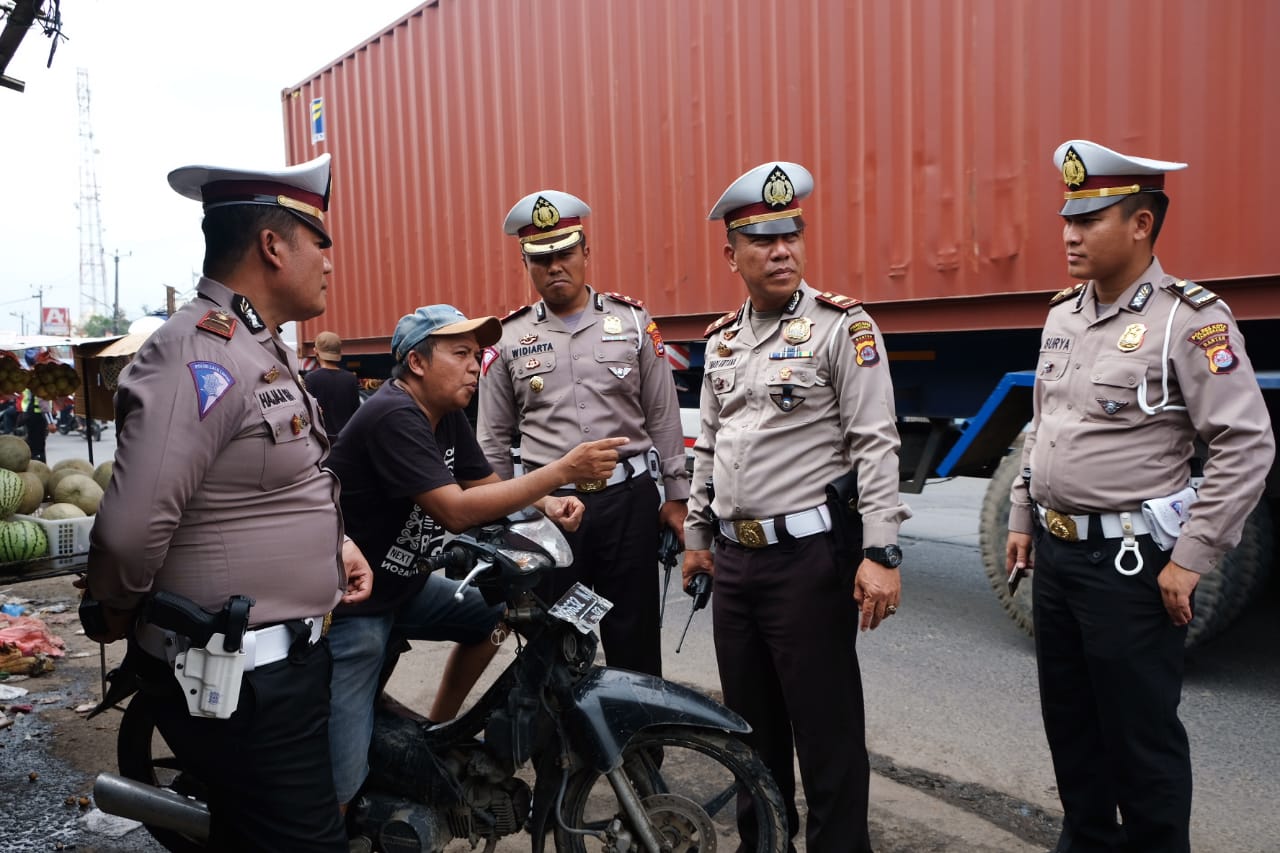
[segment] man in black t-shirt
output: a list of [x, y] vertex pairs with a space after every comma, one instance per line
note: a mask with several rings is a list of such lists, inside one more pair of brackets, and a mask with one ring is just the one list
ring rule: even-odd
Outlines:
[[360, 405], [359, 381], [355, 374], [340, 367], [342, 340], [335, 332], [321, 331], [314, 342], [317, 362], [317, 367], [307, 373], [304, 379], [307, 389], [319, 402], [326, 433], [332, 445], [343, 427]]
[[336, 608], [328, 637], [334, 660], [331, 694], [330, 739], [338, 801], [346, 808], [368, 773], [367, 759], [378, 680], [392, 628], [412, 639], [456, 641], [429, 717], [434, 720], [452, 719], [497, 648], [489, 639], [502, 616], [501, 607], [489, 607], [472, 587], [459, 604], [452, 597], [457, 585], [438, 575], [418, 572], [423, 559], [440, 550], [445, 531], [457, 533], [533, 504], [568, 530], [578, 527], [584, 507], [576, 497], [547, 497], [566, 483], [608, 475], [618, 461], [617, 449], [626, 439], [608, 438], [580, 445], [553, 464], [511, 481], [501, 481], [486, 462], [463, 411], [477, 391], [482, 350], [499, 340], [502, 327], [493, 316], [469, 320], [453, 306], [433, 304], [400, 319], [392, 339], [395, 361], [392, 376], [356, 413], [341, 432], [328, 461], [342, 485], [341, 503], [346, 531], [366, 555], [375, 573], [373, 592], [368, 601]]

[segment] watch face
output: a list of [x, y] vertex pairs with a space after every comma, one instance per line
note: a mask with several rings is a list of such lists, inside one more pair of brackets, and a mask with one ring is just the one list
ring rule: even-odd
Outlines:
[[902, 563], [902, 551], [898, 545], [889, 545], [882, 548], [869, 548], [864, 551], [867, 558], [888, 568], [896, 568]]

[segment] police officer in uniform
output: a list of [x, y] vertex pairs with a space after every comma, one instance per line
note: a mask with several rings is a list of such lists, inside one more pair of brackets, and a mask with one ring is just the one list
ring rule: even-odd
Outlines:
[[[609, 478], [571, 483], [555, 494], [578, 496], [586, 506], [583, 523], [569, 538], [576, 559], [568, 571], [557, 571], [548, 594], [557, 597], [578, 580], [615, 604], [601, 626], [601, 639], [609, 666], [661, 675], [657, 549], [661, 526], [671, 527], [682, 540], [689, 490], [676, 391], [660, 331], [640, 301], [619, 294], [598, 292], [585, 283], [589, 251], [581, 220], [591, 212], [583, 200], [564, 192], [544, 190], [524, 196], [507, 214], [505, 232], [518, 237], [526, 270], [541, 299], [504, 317], [502, 341], [487, 353], [480, 388], [478, 436], [487, 459], [502, 479], [513, 474], [512, 446], [518, 444], [525, 471], [545, 466], [582, 441], [614, 436], [631, 440], [618, 449], [621, 460]], [[666, 498], [660, 499], [656, 480], [663, 484]]]
[[[1183, 674], [1183, 648], [1197, 584], [1239, 540], [1246, 517], [1258, 501], [1274, 454], [1274, 442], [1265, 404], [1235, 321], [1223, 300], [1202, 286], [1167, 274], [1152, 252], [1168, 207], [1164, 175], [1187, 165], [1125, 155], [1086, 140], [1069, 140], [1053, 156], [1065, 184], [1064, 239], [1068, 274], [1085, 281], [1054, 296], [1043, 333], [1034, 394], [1034, 416], [1023, 453], [1024, 478], [1013, 486], [1007, 550], [1008, 568], [1030, 568], [1034, 538], [1033, 612], [1043, 717], [1065, 815], [1057, 851], [1188, 851], [1192, 779], [1187, 736], [1177, 714]], [[1208, 445], [1202, 485], [1188, 488], [1195, 439]]]
[[[169, 183], [178, 193], [203, 202], [206, 254], [197, 296], [151, 336], [122, 374], [116, 400], [119, 435], [114, 471], [93, 529], [87, 576], [88, 593], [105, 607], [106, 629], [93, 637], [107, 642], [126, 635], [155, 709], [157, 726], [184, 767], [207, 785], [212, 814], [211, 847], [219, 850], [345, 851], [347, 847], [329, 768], [328, 732], [330, 653], [321, 633], [324, 616], [341, 600], [360, 601], [370, 593], [371, 571], [353, 544], [344, 542], [335, 477], [321, 466], [329, 448], [317, 406], [300, 382], [298, 360], [277, 334], [281, 323], [318, 316], [324, 309], [330, 238], [323, 223], [331, 177], [328, 154], [306, 164], [275, 171], [251, 172], [193, 165], [170, 172]], [[147, 594], [161, 591], [177, 594], [209, 611], [221, 611], [233, 595], [251, 598], [235, 712], [224, 718], [191, 710], [176, 676], [187, 639], [136, 617]], [[208, 652], [206, 646], [184, 650], [188, 657]]]
[[[809, 807], [806, 837], [809, 853], [870, 851], [867, 822], [869, 774], [860, 673], [855, 648], [857, 629], [874, 628], [896, 611], [900, 600], [898, 529], [910, 513], [898, 494], [898, 438], [892, 389], [881, 333], [856, 299], [816, 290], [805, 282], [805, 224], [799, 202], [813, 191], [813, 177], [802, 165], [772, 161], [752, 169], [731, 184], [709, 214], [728, 228], [723, 257], [746, 284], [749, 300], [708, 327], [699, 437], [697, 441], [683, 571], [686, 584], [700, 572], [714, 572], [714, 638], [725, 702], [752, 725], [750, 740], [771, 770], [787, 804], [791, 838], [799, 829], [793, 769], [793, 742]], [[837, 559], [832, 514], [825, 502], [825, 485], [856, 470], [865, 551]], [[743, 841], [752, 849], [751, 815], [739, 813]], [[714, 499], [700, 486], [713, 480]]]

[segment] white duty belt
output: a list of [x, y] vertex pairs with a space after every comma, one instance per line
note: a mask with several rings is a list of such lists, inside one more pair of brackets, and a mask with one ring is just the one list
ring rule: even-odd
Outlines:
[[[1142, 570], [1144, 563], [1136, 541], [1137, 536], [1150, 534], [1151, 530], [1140, 510], [1128, 512], [1070, 515], [1037, 505], [1039, 516], [1047, 531], [1056, 538], [1072, 543], [1088, 536], [1090, 519], [1098, 519], [1104, 539], [1123, 539], [1114, 561], [1115, 569], [1122, 575], [1134, 575]], [[1123, 568], [1125, 554], [1132, 554], [1136, 564], [1130, 569]]]
[[605, 479], [599, 479], [579, 481], [561, 488], [556, 491], [572, 490], [580, 493], [591, 493], [601, 491], [610, 486], [619, 484], [646, 473], [653, 474], [647, 459], [647, 454], [640, 454], [622, 460], [617, 464], [609, 477]]
[[783, 541], [784, 535], [798, 539], [829, 531], [832, 527], [829, 510], [825, 504], [814, 508], [767, 519], [755, 519], [719, 520], [720, 533], [731, 541], [748, 548], [762, 548]]
[[[288, 656], [293, 639], [289, 629], [286, 625], [280, 624], [261, 629], [246, 631], [242, 644], [245, 657], [244, 672], [280, 661]], [[172, 662], [178, 652], [183, 651], [177, 642], [175, 633], [148, 623], [140, 623], [136, 630], [136, 640], [142, 649], [156, 658]], [[306, 618], [302, 620], [310, 629], [309, 644], [315, 644], [320, 639], [324, 621], [324, 616]]]

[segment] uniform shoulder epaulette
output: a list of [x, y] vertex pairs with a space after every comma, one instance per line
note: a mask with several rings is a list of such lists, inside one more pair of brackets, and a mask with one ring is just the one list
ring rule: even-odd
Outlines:
[[732, 311], [723, 315], [707, 326], [704, 332], [704, 337], [708, 337], [721, 328], [734, 321], [739, 315], [740, 311]]
[[1086, 285], [1085, 281], [1075, 285], [1065, 288], [1054, 295], [1051, 299], [1049, 304], [1052, 306], [1058, 304], [1078, 295]]
[[640, 300], [615, 292], [604, 292], [604, 295], [609, 297], [615, 300], [634, 307], [640, 308], [644, 308], [644, 303]]
[[1197, 284], [1184, 280], [1178, 280], [1167, 285], [1167, 289], [1171, 291], [1185, 302], [1195, 309], [1199, 309], [1220, 299], [1219, 295]]
[[219, 309], [214, 309], [207, 312], [196, 324], [196, 328], [213, 334], [228, 340], [232, 339], [237, 323], [237, 319], [226, 312]]
[[532, 308], [532, 304], [526, 304], [510, 311], [505, 315], [500, 318], [500, 322], [504, 323], [525, 313]]
[[815, 300], [832, 306], [843, 312], [862, 304], [861, 300], [855, 298], [837, 294], [827, 291], [815, 294]]

